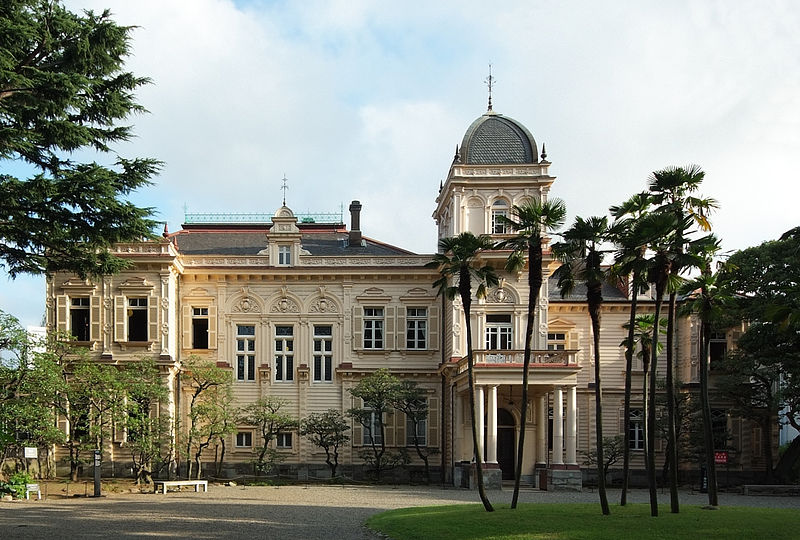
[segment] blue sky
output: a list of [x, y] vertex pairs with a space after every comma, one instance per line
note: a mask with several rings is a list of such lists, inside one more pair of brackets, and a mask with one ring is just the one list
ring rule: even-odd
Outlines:
[[[539, 143], [545, 142], [556, 180], [552, 193], [566, 201], [571, 216], [599, 214], [645, 186], [648, 173], [669, 165], [698, 164], [707, 172], [703, 194], [717, 198], [722, 206], [712, 221], [726, 249], [738, 249], [775, 237], [797, 224], [796, 202], [800, 193], [796, 161], [800, 150], [800, 6], [792, 1], [628, 1], [600, 3], [585, 1], [428, 2], [374, 2], [363, 0], [280, 2], [234, 2], [219, 0], [70, 0], [71, 9], [111, 9], [119, 23], [136, 26], [128, 68], [155, 81], [137, 95], [150, 114], [133, 118], [137, 138], [115, 149], [123, 156], [152, 156], [167, 163], [153, 186], [134, 195], [138, 204], [155, 207], [173, 232], [181, 227], [184, 205], [192, 212], [272, 212], [281, 204], [281, 177], [289, 178], [287, 204], [297, 212], [335, 211], [355, 198], [363, 202], [362, 229], [366, 235], [422, 253], [435, 251], [436, 229], [431, 216], [440, 180], [445, 178], [455, 148], [470, 123], [485, 111], [487, 64], [494, 63], [494, 110], [524, 123]], [[14, 283], [0, 276], [0, 307], [32, 325], [39, 322], [44, 311], [43, 279], [18, 278]]]

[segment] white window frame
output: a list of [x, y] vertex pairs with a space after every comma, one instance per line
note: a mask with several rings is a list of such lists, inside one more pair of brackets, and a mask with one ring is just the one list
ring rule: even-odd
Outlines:
[[[253, 446], [252, 442], [253, 438], [253, 431], [238, 431], [235, 436], [235, 448], [252, 448]], [[240, 435], [244, 439], [249, 439], [249, 441], [244, 441], [240, 439]], [[242, 442], [247, 444], [241, 444]]]
[[[71, 296], [70, 298], [68, 322], [69, 320], [69, 333], [79, 342], [87, 342], [91, 340], [91, 326], [92, 322], [91, 317], [91, 304], [89, 296]], [[75, 319], [75, 315], [78, 312], [85, 312], [86, 316], [86, 322], [85, 335], [86, 339], [79, 339], [83, 336], [76, 335], [74, 331]]]
[[426, 350], [428, 347], [428, 309], [424, 307], [406, 307], [406, 349], [413, 350]]
[[[380, 428], [380, 423], [376, 414], [375, 411], [368, 409], [364, 409], [370, 412], [370, 419], [372, 428], [371, 430], [362, 424], [362, 445], [372, 445], [373, 443], [380, 446], [382, 439], [382, 434]], [[372, 441], [370, 438], [370, 431], [372, 434]]]
[[293, 446], [293, 436], [292, 432], [279, 432], [276, 436], [276, 447], [279, 449], [291, 449]]
[[556, 330], [558, 331], [548, 331], [547, 336], [547, 351], [561, 351], [566, 350], [568, 333], [565, 331]]
[[638, 408], [632, 408], [630, 411], [630, 416], [627, 423], [627, 427], [629, 435], [629, 450], [640, 451], [645, 450], [644, 429], [644, 420], [643, 410]]
[[[274, 381], [280, 383], [290, 383], [294, 382], [294, 357], [295, 353], [294, 340], [294, 327], [291, 325], [275, 325], [274, 348], [274, 361], [275, 359]], [[290, 333], [278, 333], [281, 332], [286, 332], [287, 328]]]
[[510, 234], [510, 227], [505, 223], [499, 221], [497, 217], [502, 216], [507, 218], [509, 214], [509, 204], [503, 199], [498, 199], [493, 204], [491, 210], [491, 218], [492, 234]]
[[333, 382], [333, 329], [332, 325], [314, 325], [314, 333], [312, 346], [313, 350], [313, 372], [312, 379], [314, 383], [318, 383], [329, 384]]
[[[486, 350], [509, 350], [513, 349], [513, 316], [509, 314], [486, 314], [485, 341], [485, 346]], [[489, 321], [489, 317], [508, 317], [508, 321]]]
[[[209, 333], [210, 326], [209, 311], [208, 307], [196, 307], [192, 306], [192, 335], [191, 333], [192, 340], [192, 348], [205, 350], [210, 348]], [[195, 341], [195, 336], [197, 332], [195, 328], [195, 321], [200, 321], [205, 319], [206, 329], [206, 347], [198, 347]]]
[[291, 252], [292, 250], [290, 245], [278, 245], [278, 266], [291, 266], [292, 262], [292, 256]]
[[[256, 324], [237, 324], [236, 329], [236, 376], [235, 381], [239, 383], [254, 383], [256, 380], [256, 363], [257, 355]], [[252, 333], [248, 330], [243, 329], [252, 329]]]
[[385, 309], [382, 307], [363, 307], [363, 348], [370, 350], [383, 350], [385, 347]]
[[[126, 336], [128, 342], [137, 343], [147, 342], [149, 338], [148, 332], [149, 328], [148, 303], [148, 296], [128, 296], [126, 299], [127, 308], [126, 317]], [[132, 329], [139, 325], [143, 325], [144, 339], [131, 340], [132, 334]], [[131, 323], [133, 316], [142, 311], [144, 312], [144, 320], [136, 325]]]

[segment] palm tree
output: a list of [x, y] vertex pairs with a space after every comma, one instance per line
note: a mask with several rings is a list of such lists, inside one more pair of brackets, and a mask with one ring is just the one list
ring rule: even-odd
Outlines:
[[708, 385], [708, 374], [710, 350], [710, 338], [714, 321], [721, 317], [724, 305], [729, 301], [729, 295], [718, 283], [718, 275], [711, 270], [711, 258], [719, 249], [719, 240], [713, 235], [709, 235], [693, 243], [690, 248], [697, 256], [704, 260], [700, 275], [684, 284], [679, 292], [688, 296], [688, 301], [682, 308], [682, 313], [696, 313], [700, 320], [700, 364], [699, 368], [701, 408], [703, 423], [704, 455], [708, 477], [708, 498], [710, 506], [718, 506], [718, 493], [714, 455], [713, 433]]
[[[631, 300], [628, 338], [623, 344], [626, 348], [626, 357], [624, 403], [624, 419], [625, 425], [629, 423], [632, 380], [632, 358], [634, 346], [634, 331], [637, 309], [638, 295], [645, 290], [646, 281], [642, 278], [645, 274], [646, 254], [649, 238], [644, 219], [651, 203], [648, 193], [640, 193], [633, 196], [621, 205], [611, 207], [610, 211], [615, 220], [610, 232], [613, 240], [618, 246], [612, 271], [617, 280], [630, 277], [630, 290]], [[628, 484], [630, 471], [630, 432], [626, 429], [623, 435], [623, 474], [620, 506], [626, 505]]]
[[677, 282], [679, 274], [685, 270], [686, 262], [684, 247], [691, 228], [695, 224], [705, 231], [711, 230], [707, 215], [717, 207], [716, 200], [709, 198], [699, 198], [692, 195], [699, 187], [704, 177], [704, 173], [696, 164], [685, 167], [670, 167], [653, 172], [649, 180], [649, 187], [654, 203], [662, 205], [656, 211], [674, 216], [676, 225], [669, 250], [671, 259], [669, 279], [674, 283], [670, 290], [668, 309], [668, 320], [666, 340], [666, 392], [668, 419], [668, 460], [670, 475], [671, 512], [679, 513], [678, 489], [677, 448], [675, 418], [673, 341], [677, 298]]
[[583, 282], [587, 291], [587, 305], [591, 321], [594, 347], [595, 385], [596, 441], [598, 488], [602, 512], [605, 516], [610, 514], [607, 496], [603, 466], [604, 462], [602, 422], [602, 394], [600, 360], [600, 308], [603, 301], [602, 286], [605, 276], [602, 266], [602, 257], [601, 244], [608, 238], [608, 221], [606, 217], [591, 217], [586, 219], [577, 216], [572, 227], [563, 233], [563, 242], [554, 245], [553, 249], [563, 264], [555, 271], [562, 298], [570, 294], [574, 289], [577, 281]]
[[529, 373], [535, 314], [543, 281], [542, 267], [544, 238], [542, 234], [562, 226], [566, 215], [566, 205], [561, 199], [552, 199], [548, 201], [533, 200], [521, 206], [513, 206], [512, 217], [502, 219], [517, 235], [497, 245], [499, 249], [511, 248], [512, 251], [507, 260], [505, 268], [510, 272], [518, 272], [524, 267], [527, 255], [528, 267], [528, 308], [524, 349], [520, 428], [518, 442], [514, 488], [511, 505], [512, 510], [517, 507], [524, 453], [525, 427], [527, 420]]
[[[440, 251], [426, 267], [437, 268], [441, 276], [432, 286], [438, 289], [438, 293], [452, 299], [459, 295], [464, 309], [467, 347], [467, 359], [470, 411], [473, 440], [473, 451], [475, 460], [479, 495], [486, 511], [490, 513], [494, 510], [486, 494], [483, 478], [482, 457], [480, 452], [479, 437], [476, 418], [473, 350], [471, 324], [472, 283], [474, 279], [477, 284], [476, 297], [481, 298], [486, 296], [487, 287], [496, 286], [499, 281], [494, 268], [489, 265], [479, 266], [481, 253], [493, 248], [493, 244], [488, 236], [477, 237], [470, 232], [463, 232], [458, 237], [444, 238], [439, 241]], [[455, 280], [455, 285], [451, 285], [451, 279]]]

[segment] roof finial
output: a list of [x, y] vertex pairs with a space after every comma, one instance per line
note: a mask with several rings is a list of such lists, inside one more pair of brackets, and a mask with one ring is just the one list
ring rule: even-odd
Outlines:
[[461, 155], [460, 157], [460, 152], [458, 144], [456, 144], [454, 157], [453, 162], [455, 162], [453, 163], [460, 162]]
[[492, 91], [493, 85], [495, 81], [494, 77], [492, 75], [492, 65], [493, 64], [489, 63], [489, 75], [485, 81], [488, 87], [488, 111], [492, 111]]
[[541, 159], [544, 161], [546, 161], [547, 155], [545, 145], [545, 144], [543, 141], [542, 148]]
[[169, 237], [168, 224], [169, 223], [165, 221], [164, 223], [164, 227], [162, 235], [162, 237], [167, 238]]
[[283, 205], [285, 208], [286, 204], [286, 191], [288, 188], [287, 183], [287, 179], [285, 173], [284, 174], [282, 181], [283, 183], [280, 189], [283, 190]]

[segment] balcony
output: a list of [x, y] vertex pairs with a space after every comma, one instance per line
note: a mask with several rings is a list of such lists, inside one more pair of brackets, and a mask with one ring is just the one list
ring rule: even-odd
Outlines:
[[[477, 369], [504, 366], [522, 366], [524, 359], [524, 350], [473, 350], [474, 362]], [[544, 350], [533, 350], [531, 354], [530, 369], [561, 367], [577, 367], [577, 356], [578, 350], [562, 350], [558, 351]], [[467, 370], [467, 357], [462, 357], [458, 363], [458, 374]]]

